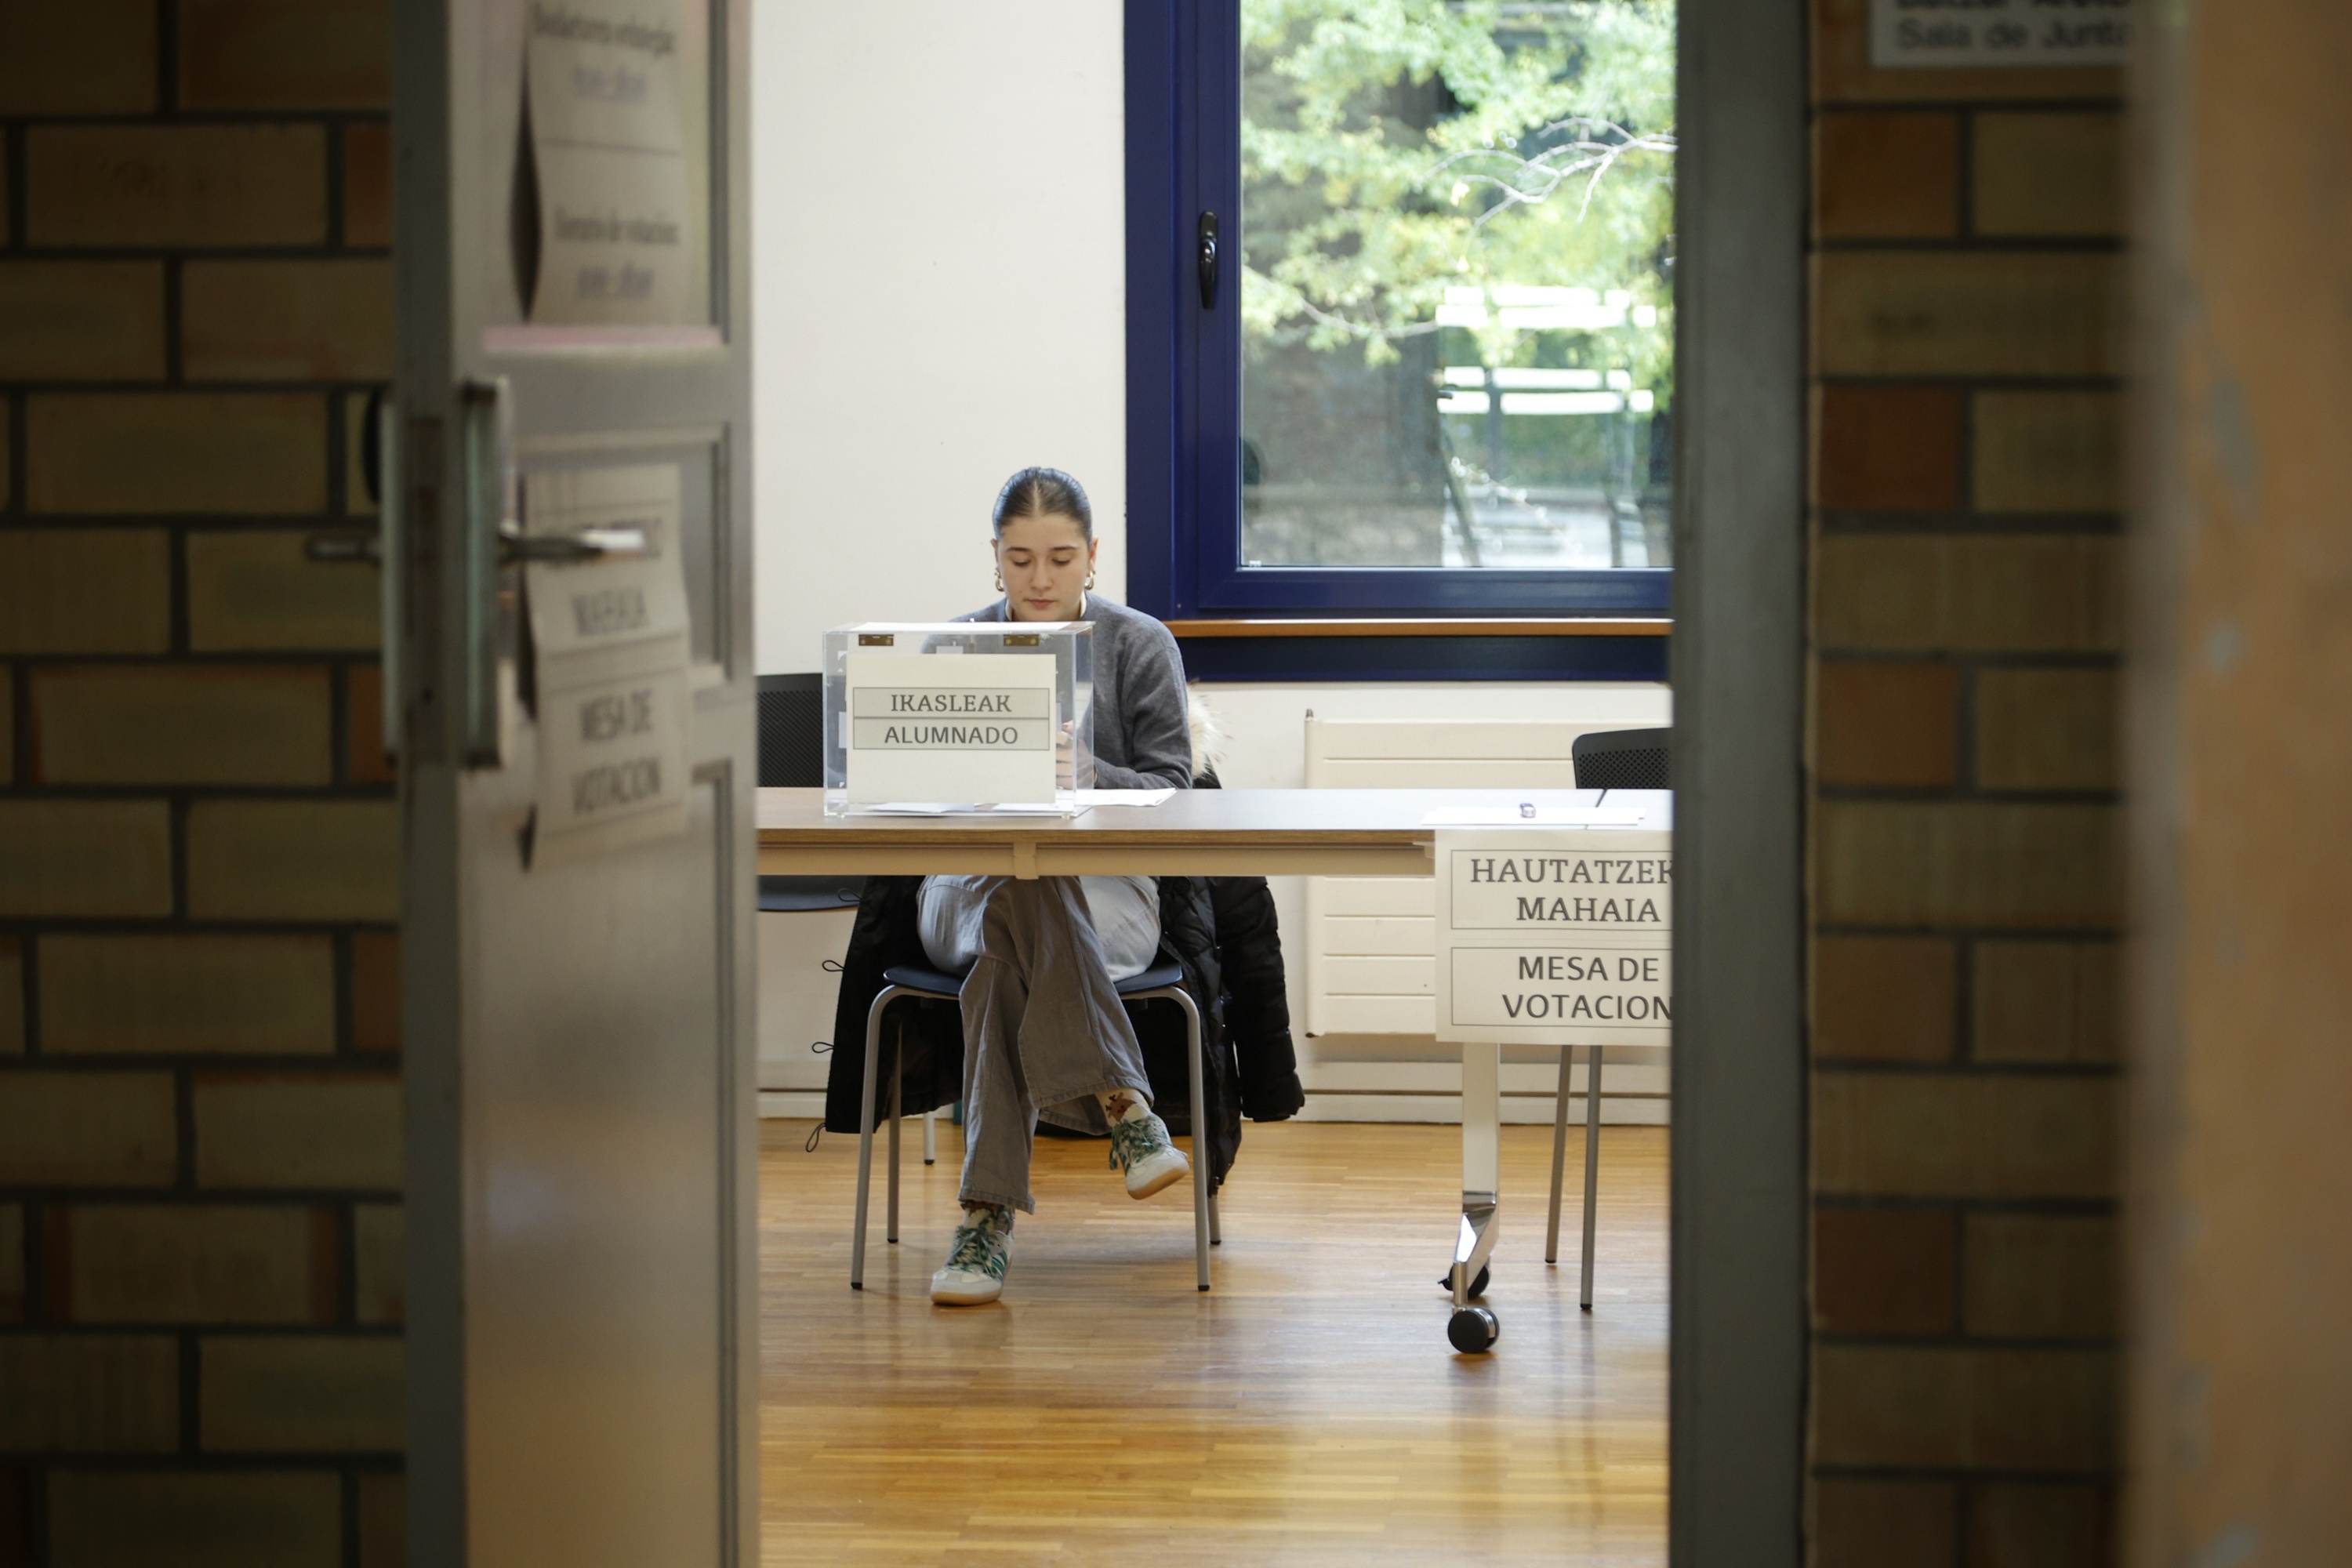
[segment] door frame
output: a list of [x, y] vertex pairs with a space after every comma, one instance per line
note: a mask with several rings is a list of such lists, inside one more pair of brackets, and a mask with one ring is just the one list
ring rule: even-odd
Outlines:
[[1804, 751], [1808, 526], [1806, 504], [1807, 8], [1794, 0], [1681, 0], [1678, 47], [1676, 371], [1673, 777], [1679, 880], [1674, 960], [1681, 1010], [1672, 1055], [1669, 1561], [1676, 1568], [1796, 1565], [1802, 1561], [1807, 1364]]

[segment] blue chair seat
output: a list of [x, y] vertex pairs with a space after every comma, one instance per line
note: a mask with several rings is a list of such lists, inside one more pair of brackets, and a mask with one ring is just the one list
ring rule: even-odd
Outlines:
[[962, 982], [961, 978], [923, 965], [906, 964], [890, 966], [884, 971], [886, 984], [952, 997], [959, 996]]
[[[960, 995], [961, 978], [922, 965], [904, 964], [887, 967], [883, 974], [887, 984], [950, 996]], [[1116, 990], [1123, 996], [1180, 985], [1184, 978], [1181, 964], [1172, 961], [1159, 963], [1140, 973], [1117, 982]]]
[[761, 912], [806, 912], [855, 908], [859, 901], [865, 879], [857, 877], [761, 876], [758, 879], [757, 907]]
[[1181, 963], [1171, 961], [1157, 963], [1141, 973], [1116, 982], [1116, 990], [1123, 996], [1143, 992], [1176, 986], [1181, 984], [1183, 977]]

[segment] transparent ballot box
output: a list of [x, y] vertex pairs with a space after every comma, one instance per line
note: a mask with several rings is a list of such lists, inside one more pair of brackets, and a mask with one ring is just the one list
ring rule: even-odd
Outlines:
[[827, 814], [971, 811], [1076, 814], [1079, 789], [1092, 787], [1093, 626], [1087, 623], [866, 623], [825, 632], [822, 664], [825, 742], [825, 798]]

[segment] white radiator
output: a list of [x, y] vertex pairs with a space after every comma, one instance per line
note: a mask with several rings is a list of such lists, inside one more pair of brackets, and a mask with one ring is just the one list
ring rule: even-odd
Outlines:
[[[1304, 958], [1307, 1001], [1301, 1072], [1309, 1120], [1447, 1121], [1459, 1121], [1459, 1053], [1434, 1041], [1433, 886], [1427, 878], [1307, 878], [1304, 953], [1292, 945], [1291, 962]], [[1321, 721], [1309, 712], [1305, 726], [1306, 785], [1325, 788], [1572, 788], [1572, 742], [1583, 732], [1625, 727], [1622, 721]], [[1603, 1081], [1602, 1120], [1617, 1124], [1666, 1121], [1667, 1067], [1664, 1049], [1612, 1047]], [[1548, 1123], [1552, 1118], [1557, 1052], [1515, 1049], [1507, 1053], [1503, 1076], [1505, 1121]], [[1571, 1119], [1582, 1118], [1580, 1063], [1572, 1080]]]

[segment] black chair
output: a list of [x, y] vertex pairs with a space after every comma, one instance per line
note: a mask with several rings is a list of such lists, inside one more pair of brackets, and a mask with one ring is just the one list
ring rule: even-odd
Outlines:
[[[1142, 973], [1115, 984], [1120, 998], [1129, 1006], [1152, 1000], [1172, 1001], [1186, 1016], [1192, 1131], [1190, 1151], [1194, 1192], [1197, 1289], [1204, 1292], [1212, 1288], [1210, 1247], [1222, 1240], [1212, 1172], [1211, 1114], [1205, 1103], [1202, 1021], [1196, 1004], [1182, 987], [1181, 965], [1163, 960]], [[870, 1007], [866, 1035], [851, 1287], [861, 1290], [868, 1224], [871, 1155], [877, 1105], [877, 1081], [884, 1012], [895, 1001], [908, 996], [953, 1002], [959, 1000], [961, 980], [941, 972], [916, 965], [898, 965], [885, 970], [886, 984]], [[887, 1242], [898, 1241], [900, 1094], [903, 1081], [894, 1064], [888, 1112]]]
[[[824, 727], [822, 676], [812, 673], [761, 676], [758, 679], [757, 700], [758, 782], [761, 787], [822, 787], [824, 784]], [[865, 879], [857, 876], [761, 876], [757, 877], [757, 910], [761, 913], [817, 912], [854, 908], [860, 902]], [[936, 1134], [933, 1116], [926, 1114], [923, 1125], [924, 1163], [936, 1163]]]
[[[761, 676], [757, 683], [758, 784], [762, 787], [822, 787], [824, 784], [824, 721], [821, 675], [812, 673]], [[762, 912], [800, 912], [854, 907], [859, 900], [865, 880], [862, 877], [760, 876], [758, 909]]]
[[[1668, 789], [1670, 728], [1586, 732], [1571, 742], [1576, 784], [1580, 789]], [[1596, 1221], [1598, 1146], [1603, 1047], [1587, 1046], [1585, 1181], [1580, 1305], [1590, 1310], [1593, 1297], [1593, 1252]], [[1561, 1047], [1556, 1097], [1555, 1132], [1546, 1253], [1546, 1262], [1557, 1262], [1564, 1180], [1565, 1134], [1574, 1047]]]
[[1571, 744], [1576, 786], [1580, 789], [1670, 789], [1668, 756], [1671, 728], [1589, 732], [1578, 736]]

